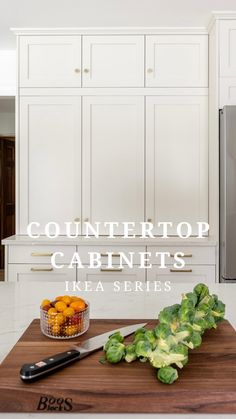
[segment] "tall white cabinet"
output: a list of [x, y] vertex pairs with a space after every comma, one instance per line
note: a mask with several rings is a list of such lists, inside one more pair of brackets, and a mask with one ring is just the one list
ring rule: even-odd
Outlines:
[[[17, 157], [17, 235], [25, 235], [28, 222], [36, 221], [42, 225], [36, 231], [42, 233], [47, 222], [54, 221], [60, 224], [61, 234], [66, 234], [64, 222], [81, 221], [80, 234], [84, 233], [84, 222], [127, 221], [133, 222], [150, 221], [156, 225], [161, 221], [173, 221], [172, 234], [176, 234], [176, 225], [183, 221], [190, 222], [196, 235], [196, 221], [209, 221], [208, 184], [208, 35], [206, 30], [200, 28], [184, 29], [166, 28], [94, 29], [16, 29], [19, 61], [17, 107], [18, 122]], [[14, 256], [6, 262], [14, 265]]]

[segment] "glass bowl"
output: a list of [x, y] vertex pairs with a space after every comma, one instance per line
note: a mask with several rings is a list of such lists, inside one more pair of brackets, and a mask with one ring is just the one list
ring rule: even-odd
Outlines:
[[51, 338], [58, 339], [68, 339], [75, 338], [83, 334], [88, 330], [89, 326], [89, 302], [85, 301], [86, 305], [85, 309], [76, 313], [70, 317], [66, 317], [61, 313], [50, 314], [41, 307], [40, 310], [40, 325], [42, 333], [46, 336]]

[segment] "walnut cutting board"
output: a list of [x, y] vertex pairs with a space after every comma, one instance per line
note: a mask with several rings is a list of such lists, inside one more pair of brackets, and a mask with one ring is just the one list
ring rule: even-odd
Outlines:
[[[143, 412], [156, 413], [236, 413], [236, 333], [227, 320], [220, 324], [217, 330], [211, 330], [205, 333], [202, 346], [198, 350], [190, 351], [189, 363], [179, 373], [180, 379], [175, 383], [168, 386], [157, 381], [155, 369], [147, 364], [136, 362], [129, 364], [123, 362], [117, 365], [100, 364], [99, 360], [103, 353], [99, 351], [86, 358], [35, 383], [25, 384], [19, 379], [19, 371], [22, 364], [37, 361], [59, 352], [67, 350], [74, 343], [79, 343], [78, 339], [67, 341], [56, 341], [45, 337], [40, 333], [39, 320], [34, 320], [26, 331], [0, 366], [0, 412], [7, 412], [86, 412], [139, 413]], [[92, 320], [89, 331], [81, 337], [80, 341], [101, 333], [130, 324], [143, 322], [143, 320]], [[152, 326], [156, 323], [152, 321], [148, 325]]]

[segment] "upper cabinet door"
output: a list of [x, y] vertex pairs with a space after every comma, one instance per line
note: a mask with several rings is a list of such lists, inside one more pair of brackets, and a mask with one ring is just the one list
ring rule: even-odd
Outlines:
[[105, 36], [83, 36], [83, 87], [144, 87], [144, 36], [130, 36], [118, 35], [112, 36], [109, 35]]
[[81, 87], [81, 36], [53, 36], [20, 36], [20, 87]]
[[156, 36], [146, 36], [146, 86], [151, 87], [208, 87], [208, 35], [156, 35]]
[[[139, 222], [144, 220], [144, 101], [144, 97], [134, 96], [108, 96], [88, 96], [83, 98], [83, 138], [82, 149], [83, 155], [82, 182], [82, 209], [83, 221], [96, 222], [102, 222], [101, 229], [104, 222]], [[122, 227], [119, 232], [115, 227], [116, 234], [122, 234]], [[107, 230], [100, 232], [105, 235]]]
[[236, 20], [224, 20], [220, 22], [220, 35], [219, 39], [220, 45], [220, 77], [236, 77]]
[[147, 121], [146, 125], [147, 129], [146, 140], [147, 144], [146, 157], [146, 210], [147, 218], [152, 220], [154, 226], [159, 222], [173, 222], [173, 230], [168, 229], [169, 233], [176, 234], [177, 223], [186, 222], [192, 224], [193, 234], [197, 234], [197, 227], [196, 222], [208, 222], [208, 115], [208, 100], [206, 96], [157, 96], [147, 98], [147, 104], [146, 113]]
[[20, 170], [19, 215], [20, 234], [25, 234], [28, 223], [35, 221], [41, 223], [41, 228], [37, 228], [37, 232], [44, 233], [44, 225], [51, 221], [57, 222], [61, 230], [61, 234], [65, 234], [65, 221], [72, 222], [81, 215], [81, 98], [74, 96], [40, 96], [20, 97], [20, 147], [19, 152], [21, 172]]

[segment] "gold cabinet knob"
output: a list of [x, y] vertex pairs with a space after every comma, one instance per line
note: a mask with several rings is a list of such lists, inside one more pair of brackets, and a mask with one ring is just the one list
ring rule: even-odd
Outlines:
[[80, 73], [80, 69], [79, 68], [75, 68], [74, 72], [75, 70], [75, 73]]
[[146, 220], [151, 223], [153, 221], [151, 220], [153, 219], [149, 218]]
[[80, 222], [80, 218], [78, 217], [77, 217], [73, 220], [76, 222]]
[[87, 68], [85, 68], [84, 71], [84, 73], [89, 73], [89, 69]]
[[152, 68], [148, 68], [147, 71], [149, 73], [153, 73], [153, 69]]
[[88, 222], [89, 220], [89, 218], [85, 218], [84, 221], [84, 222]]

